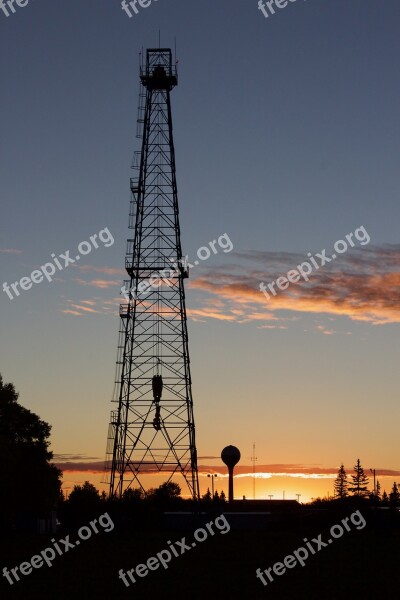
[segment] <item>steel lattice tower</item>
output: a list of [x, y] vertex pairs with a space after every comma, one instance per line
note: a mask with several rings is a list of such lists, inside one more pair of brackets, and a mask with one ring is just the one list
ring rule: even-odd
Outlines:
[[129, 487], [139, 487], [144, 491], [143, 476], [154, 473], [166, 473], [168, 482], [178, 473], [183, 476], [194, 499], [199, 498], [199, 490], [185, 300], [183, 280], [189, 275], [182, 257], [170, 97], [170, 92], [177, 84], [177, 72], [170, 49], [147, 49], [146, 62], [140, 66], [141, 89], [139, 105], [139, 136], [142, 140], [140, 157], [135, 166], [139, 174], [131, 180], [131, 206], [129, 227], [134, 230], [134, 238], [129, 240], [125, 265], [129, 278], [124, 284], [126, 303], [120, 306], [120, 327], [118, 349], [116, 388], [113, 400], [119, 407], [111, 413], [107, 447], [108, 463], [111, 467], [109, 474], [110, 496], [119, 496]]

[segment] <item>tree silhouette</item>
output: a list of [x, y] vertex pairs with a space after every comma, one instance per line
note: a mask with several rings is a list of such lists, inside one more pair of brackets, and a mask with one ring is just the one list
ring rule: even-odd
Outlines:
[[344, 498], [348, 496], [348, 486], [347, 475], [343, 464], [340, 465], [336, 479], [334, 483], [334, 487], [335, 497], [340, 498]]
[[13, 525], [19, 517], [47, 517], [60, 496], [62, 472], [50, 463], [54, 455], [49, 451], [51, 426], [29, 410], [18, 404], [18, 395], [12, 383], [4, 384], [0, 374], [0, 477], [7, 492], [0, 495], [0, 517], [9, 525]]
[[370, 493], [368, 489], [368, 485], [369, 481], [362, 467], [359, 459], [357, 459], [357, 463], [354, 467], [355, 474], [353, 476], [352, 474], [353, 486], [349, 487], [349, 491], [353, 492], [354, 495], [360, 497], [366, 497], [370, 495]]
[[207, 492], [202, 496], [202, 500], [206, 502], [210, 502], [212, 499], [211, 493], [209, 488], [207, 488]]
[[397, 485], [394, 481], [392, 489], [389, 495], [389, 500], [390, 506], [395, 507], [397, 507], [400, 503], [400, 493]]
[[144, 491], [140, 488], [128, 488], [123, 492], [122, 497], [122, 501], [125, 503], [130, 503], [134, 502], [136, 503], [143, 500], [145, 496]]
[[88, 481], [85, 481], [83, 485], [75, 485], [69, 496], [68, 500], [71, 506], [75, 507], [79, 510], [87, 510], [89, 511], [93, 508], [98, 508], [101, 500], [99, 492], [95, 486]]
[[162, 484], [157, 488], [152, 488], [146, 491], [146, 501], [161, 508], [173, 507], [182, 500], [180, 496], [181, 492], [181, 488], [179, 484], [171, 481]]
[[378, 503], [381, 499], [381, 485], [378, 479], [376, 482], [376, 495], [375, 493], [377, 500], [378, 498]]
[[104, 510], [104, 502], [101, 497], [99, 492], [95, 486], [86, 480], [82, 485], [74, 485], [73, 489], [69, 495], [68, 500], [62, 503], [60, 510], [60, 519], [63, 526], [67, 528], [76, 526], [101, 514]]
[[162, 484], [157, 488], [154, 493], [157, 499], [164, 501], [168, 501], [176, 499], [180, 497], [181, 493], [181, 489], [180, 485], [174, 482], [170, 481]]

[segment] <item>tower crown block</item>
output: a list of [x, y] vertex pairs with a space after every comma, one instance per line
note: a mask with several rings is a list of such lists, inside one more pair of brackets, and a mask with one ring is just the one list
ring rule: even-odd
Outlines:
[[170, 91], [178, 84], [177, 71], [176, 65], [172, 65], [172, 53], [170, 49], [148, 49], [146, 56], [146, 65], [141, 67], [140, 72], [140, 76], [142, 83], [147, 89], [154, 90], [168, 90]]

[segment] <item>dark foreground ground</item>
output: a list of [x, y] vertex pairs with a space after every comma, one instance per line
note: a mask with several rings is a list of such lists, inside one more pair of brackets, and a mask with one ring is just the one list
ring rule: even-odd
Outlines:
[[[398, 580], [400, 552], [400, 535], [397, 523], [377, 521], [370, 517], [365, 529], [348, 532], [309, 558], [304, 567], [297, 565], [264, 587], [255, 576], [256, 568], [266, 569], [304, 544], [303, 537], [310, 539], [320, 533], [325, 541], [329, 538], [329, 527], [338, 522], [331, 514], [324, 518], [303, 522], [275, 524], [269, 531], [231, 531], [210, 537], [171, 561], [167, 570], [161, 567], [126, 588], [118, 576], [119, 569], [129, 570], [168, 547], [167, 541], [180, 541], [184, 535], [188, 544], [193, 542], [193, 531], [123, 531], [101, 532], [63, 555], [56, 558], [52, 567], [42, 566], [11, 586], [4, 577], [0, 577], [0, 598], [55, 600], [74, 599], [148, 599], [165, 598], [173, 600], [202, 599], [208, 598], [290, 600], [388, 599], [400, 597], [400, 585]], [[30, 559], [51, 544], [49, 536], [19, 534], [2, 538], [0, 544], [0, 569], [6, 566], [10, 569]], [[71, 531], [71, 542], [77, 539], [76, 533]], [[55, 539], [65, 536], [66, 532], [59, 533]]]

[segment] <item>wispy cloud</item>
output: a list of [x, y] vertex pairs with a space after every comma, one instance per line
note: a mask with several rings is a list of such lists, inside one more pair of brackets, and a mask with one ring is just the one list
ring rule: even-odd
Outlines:
[[64, 472], [82, 472], [103, 473], [105, 464], [104, 461], [77, 462], [71, 461], [67, 461], [53, 460], [53, 463], [60, 469]]
[[53, 458], [54, 456], [54, 460], [61, 461], [72, 461], [93, 460], [100, 460], [100, 457], [92, 457], [88, 456], [85, 454], [76, 454], [54, 453]]
[[[297, 464], [290, 463], [286, 464], [271, 464], [257, 465], [256, 478], [261, 479], [268, 479], [272, 477], [285, 477], [311, 479], [334, 479], [337, 475], [339, 466], [329, 467], [323, 467], [316, 465]], [[75, 455], [61, 454], [55, 456], [53, 461], [62, 471], [67, 472], [73, 471], [78, 472], [84, 472], [103, 473], [105, 465], [104, 461], [98, 460], [83, 460], [92, 458], [81, 455]], [[206, 476], [210, 473], [216, 473], [221, 477], [227, 477], [227, 468], [223, 465], [213, 466], [205, 464], [198, 466], [199, 476]], [[252, 465], [237, 465], [235, 468], [235, 476], [240, 478], [253, 476], [253, 469]], [[400, 476], [400, 470], [378, 468], [379, 477], [392, 477], [396, 478]], [[143, 474], [154, 474], [158, 472], [157, 468], [155, 465], [142, 471]], [[202, 457], [210, 459], [218, 458], [220, 457]], [[349, 476], [352, 470], [348, 470]]]
[[18, 255], [22, 254], [22, 250], [18, 249], [10, 248], [0, 248], [0, 253], [10, 254], [14, 254]]
[[[112, 288], [119, 289], [121, 286], [123, 277], [126, 277], [126, 271], [123, 269], [104, 266], [82, 265], [72, 265], [72, 268], [82, 274], [82, 277], [76, 277], [72, 280], [78, 285], [92, 287], [98, 289], [107, 289]], [[97, 273], [107, 276], [113, 277], [118, 276], [118, 279], [109, 279], [105, 277], [94, 277], [87, 279], [83, 277], [86, 274], [94, 274]]]
[[[232, 254], [235, 263], [220, 265], [208, 270], [203, 270], [199, 276], [190, 279], [188, 284], [196, 293], [187, 310], [189, 317], [195, 321], [204, 322], [210, 319], [242, 324], [253, 322], [261, 329], [287, 329], [289, 321], [300, 318], [302, 313], [322, 315], [329, 318], [343, 316], [355, 321], [379, 325], [390, 323], [400, 323], [400, 245], [387, 245], [380, 247], [352, 248], [345, 254], [321, 268], [313, 271], [308, 282], [301, 281], [290, 285], [288, 289], [266, 298], [259, 289], [260, 282], [269, 283], [293, 269], [307, 258], [304, 254], [252, 251]], [[89, 265], [75, 266], [82, 274], [94, 271], [106, 275], [121, 275], [121, 280], [103, 278], [75, 279], [76, 284], [100, 290], [114, 288], [119, 291], [124, 270], [107, 267], [93, 267]], [[117, 311], [121, 297], [110, 299], [89, 298], [64, 307], [63, 313], [80, 316], [85, 313], [85, 305], [97, 313], [108, 313]], [[314, 330], [327, 336], [336, 334], [335, 328], [320, 324]]]
[[[259, 285], [261, 281], [268, 284], [306, 260], [304, 256], [291, 253], [259, 252], [236, 253], [237, 265], [220, 266], [208, 271], [190, 282], [190, 287], [205, 295], [201, 299], [202, 306], [195, 309], [194, 317], [227, 320], [236, 322], [280, 320], [280, 310], [303, 313], [321, 313], [332, 316], [345, 316], [354, 321], [364, 321], [375, 325], [400, 322], [400, 245], [388, 245], [383, 247], [352, 249], [345, 255], [311, 274], [309, 282], [302, 281], [291, 285], [286, 291], [279, 291], [275, 297], [271, 295], [269, 300], [260, 292]], [[322, 334], [333, 335], [333, 330], [323, 329]], [[264, 270], [259, 268], [262, 263]], [[223, 298], [224, 306], [220, 305]]]
[[68, 314], [75, 316], [82, 316], [86, 314], [99, 314], [99, 311], [94, 308], [95, 304], [93, 301], [82, 301], [79, 303], [75, 303], [71, 301], [67, 300], [66, 303], [66, 307], [61, 309], [61, 313]]
[[119, 303], [121, 302], [121, 298], [111, 298], [105, 299], [97, 296], [89, 299], [75, 301], [70, 299], [64, 299], [62, 308], [59, 311], [64, 314], [81, 317], [85, 315], [97, 315], [112, 314], [117, 315], [118, 313]]
[[[256, 478], [269, 478], [273, 476], [314, 479], [331, 479], [336, 477], [338, 472], [338, 466], [332, 467], [321, 467], [317, 465], [293, 464], [271, 464], [257, 465]], [[227, 475], [227, 468], [223, 466], [216, 466], [203, 465], [198, 467], [199, 474], [206, 475], [209, 473], [217, 473], [222, 477]], [[253, 467], [250, 465], [237, 465], [235, 468], [235, 477], [253, 477]], [[387, 476], [399, 477], [400, 470], [393, 470], [382, 468], [377, 469], [380, 477]], [[351, 469], [348, 469], [348, 476], [351, 476]]]
[[114, 276], [117, 275], [122, 277], [126, 277], [126, 270], [121, 268], [117, 268], [104, 266], [99, 267], [91, 265], [72, 265], [72, 267], [78, 270], [83, 273], [100, 273], [106, 275]]
[[78, 278], [74, 278], [74, 282], [84, 286], [91, 286], [100, 289], [105, 289], [113, 287], [117, 288], [118, 284], [121, 288], [121, 283], [115, 280], [97, 279], [89, 280], [85, 280]]

